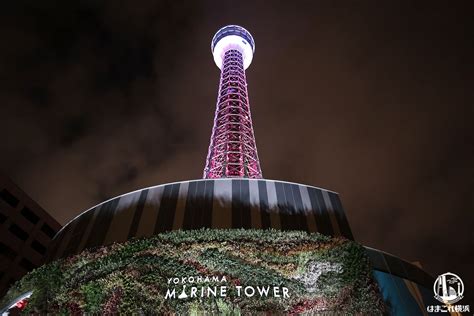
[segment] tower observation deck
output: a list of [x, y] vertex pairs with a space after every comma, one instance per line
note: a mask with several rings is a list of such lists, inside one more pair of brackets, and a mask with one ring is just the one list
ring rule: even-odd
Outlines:
[[242, 27], [234, 25], [222, 27], [214, 36], [211, 43], [211, 50], [216, 64], [221, 70], [216, 109], [213, 128], [203, 178], [207, 179], [222, 178], [263, 178], [258, 157], [250, 110], [245, 70], [250, 66], [255, 48], [255, 43], [250, 33]]

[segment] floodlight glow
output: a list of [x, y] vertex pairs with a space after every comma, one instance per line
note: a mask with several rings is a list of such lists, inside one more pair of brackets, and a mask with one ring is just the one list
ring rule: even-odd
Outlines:
[[225, 52], [232, 49], [238, 50], [243, 56], [244, 69], [246, 70], [250, 65], [252, 61], [255, 48], [255, 43], [250, 33], [242, 27], [235, 25], [230, 25], [222, 28], [216, 33], [211, 42], [211, 50], [213, 54], [216, 65], [221, 69], [223, 64], [224, 56]]

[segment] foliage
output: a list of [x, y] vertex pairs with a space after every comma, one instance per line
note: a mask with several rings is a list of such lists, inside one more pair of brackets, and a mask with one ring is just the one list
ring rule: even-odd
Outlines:
[[[203, 230], [176, 231], [83, 251], [79, 254], [47, 264], [29, 273], [14, 285], [0, 303], [1, 306], [26, 291], [33, 290], [26, 312], [62, 314], [113, 314], [117, 313], [130, 314], [191, 314], [214, 313], [229, 315], [269, 312], [294, 314], [336, 312], [354, 314], [379, 314], [385, 311], [378, 287], [372, 278], [368, 259], [361, 246], [349, 240], [297, 231], [257, 230], [234, 229], [230, 230], [202, 229]], [[182, 278], [210, 277], [206, 282], [184, 282], [188, 288], [195, 287], [197, 293], [205, 293], [210, 288], [225, 286], [229, 289], [225, 296], [201, 296], [178, 299], [178, 295], [183, 291]], [[289, 297], [277, 297], [269, 295], [247, 297], [242, 290], [248, 286], [255, 288], [259, 286], [284, 287], [288, 289]], [[175, 298], [165, 298], [168, 290], [177, 292]], [[321, 267], [339, 267], [332, 270], [321, 270]], [[176, 285], [170, 278], [180, 278]], [[237, 289], [241, 285], [240, 295]]]

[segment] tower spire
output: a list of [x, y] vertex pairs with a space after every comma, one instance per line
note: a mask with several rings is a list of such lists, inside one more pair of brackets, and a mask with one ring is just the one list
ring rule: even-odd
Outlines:
[[214, 36], [211, 43], [211, 49], [216, 64], [221, 70], [220, 82], [219, 86], [216, 109], [208, 154], [203, 178], [229, 178], [233, 177], [254, 178], [263, 178], [257, 152], [249, 104], [245, 71], [251, 63], [255, 47], [254, 39], [246, 29], [236, 25], [229, 25], [220, 29]]

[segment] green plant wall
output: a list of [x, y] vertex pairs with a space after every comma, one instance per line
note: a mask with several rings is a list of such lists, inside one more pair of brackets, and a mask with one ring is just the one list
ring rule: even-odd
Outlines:
[[14, 285], [0, 303], [5, 304], [22, 293], [33, 289], [33, 294], [29, 300], [25, 313], [32, 312], [62, 314], [138, 314], [200, 314], [204, 312], [224, 314], [257, 314], [261, 312], [296, 314], [307, 313], [382, 314], [385, 308], [363, 248], [357, 243], [341, 238], [331, 238], [319, 234], [294, 231], [286, 232], [274, 230], [230, 230], [205, 229], [186, 231], [174, 231], [147, 238], [133, 239], [126, 242], [84, 251], [79, 254], [47, 264], [29, 273]]

